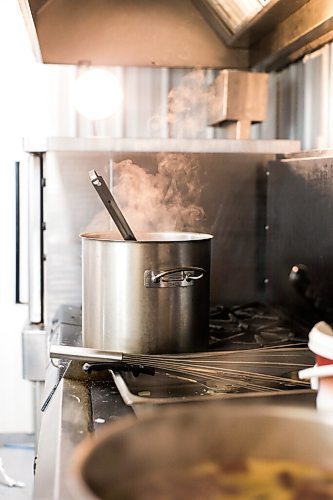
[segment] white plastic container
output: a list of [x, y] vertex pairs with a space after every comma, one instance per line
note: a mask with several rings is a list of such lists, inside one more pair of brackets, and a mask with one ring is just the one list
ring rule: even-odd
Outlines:
[[333, 330], [328, 324], [322, 321], [316, 324], [309, 333], [309, 340], [308, 344], [309, 348], [316, 356], [316, 363], [314, 367], [300, 371], [299, 376], [300, 379], [311, 379], [311, 387], [318, 391], [317, 394], [316, 405], [318, 410], [323, 411], [328, 411], [333, 412]]

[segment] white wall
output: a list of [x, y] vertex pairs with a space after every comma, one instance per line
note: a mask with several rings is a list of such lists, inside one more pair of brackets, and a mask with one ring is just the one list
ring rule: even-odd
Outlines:
[[0, 0], [0, 62], [1, 66], [0, 77], [0, 225], [1, 229], [0, 260], [0, 413], [0, 433], [23, 432], [31, 432], [33, 419], [32, 410], [32, 389], [30, 383], [22, 379], [21, 346], [21, 331], [27, 317], [27, 305], [15, 305], [15, 161], [20, 160], [22, 138], [30, 121], [28, 110], [32, 103], [30, 93], [34, 71], [37, 65], [34, 61], [26, 35], [17, 2], [12, 0]]

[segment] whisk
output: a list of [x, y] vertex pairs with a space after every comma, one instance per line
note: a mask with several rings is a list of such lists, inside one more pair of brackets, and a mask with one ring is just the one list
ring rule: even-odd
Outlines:
[[[122, 363], [137, 366], [151, 367], [155, 370], [167, 374], [175, 374], [179, 379], [183, 376], [193, 377], [195, 381], [207, 386], [207, 382], [217, 384], [223, 382], [224, 385], [237, 385], [239, 389], [258, 391], [282, 391], [282, 386], [299, 386], [309, 387], [309, 382], [298, 380], [286, 375], [287, 374], [313, 365], [313, 359], [307, 347], [303, 347], [299, 344], [288, 344], [276, 346], [264, 347], [238, 351], [218, 351], [180, 354], [130, 354], [79, 347], [56, 345], [52, 346], [50, 352], [51, 358], [65, 359], [96, 363], [110, 363], [109, 369], [112, 369], [112, 363]], [[214, 387], [215, 392], [219, 387]]]

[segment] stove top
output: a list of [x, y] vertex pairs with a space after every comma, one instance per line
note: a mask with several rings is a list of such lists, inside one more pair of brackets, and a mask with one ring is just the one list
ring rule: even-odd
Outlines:
[[[251, 304], [229, 306], [217, 305], [211, 308], [209, 326], [209, 350], [226, 350], [247, 349], [298, 343], [302, 344], [307, 343], [309, 328], [289, 317], [280, 310], [264, 303], [249, 303]], [[50, 335], [52, 342], [67, 345], [81, 345], [81, 334], [82, 314], [81, 307], [65, 305], [58, 310], [54, 318]]]
[[[97, 394], [111, 390], [111, 385], [115, 386], [125, 404], [134, 408], [191, 401], [248, 397], [269, 397], [284, 394], [296, 394], [310, 391], [309, 382], [299, 381], [297, 375], [298, 370], [313, 365], [313, 356], [307, 347], [308, 330], [301, 324], [296, 322], [274, 307], [261, 303], [229, 306], [218, 305], [212, 308], [210, 314], [209, 348], [208, 353], [216, 353], [216, 359], [204, 357], [195, 361], [201, 364], [200, 374], [192, 359], [186, 361], [186, 368], [176, 373], [167, 369], [157, 372], [154, 376], [121, 371], [106, 371], [105, 380], [91, 381], [91, 400], [101, 400]], [[81, 345], [81, 309], [68, 306], [62, 308], [54, 322], [52, 336], [52, 342], [68, 345]]]
[[307, 342], [307, 337], [308, 331], [306, 327], [288, 317], [280, 311], [267, 304], [259, 303], [250, 303], [252, 304], [228, 306], [218, 305], [211, 309], [210, 316], [210, 349], [232, 350], [239, 349], [247, 349], [274, 346]]

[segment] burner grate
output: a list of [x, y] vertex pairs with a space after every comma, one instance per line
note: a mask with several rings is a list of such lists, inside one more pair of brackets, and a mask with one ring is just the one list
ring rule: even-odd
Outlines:
[[254, 303], [255, 304], [228, 306], [217, 305], [212, 309], [210, 315], [210, 349], [222, 349], [226, 350], [235, 349], [247, 349], [270, 346], [274, 345], [277, 346], [290, 343], [304, 343], [307, 339], [307, 331], [303, 326], [294, 323], [280, 312], [268, 305], [264, 304]]

